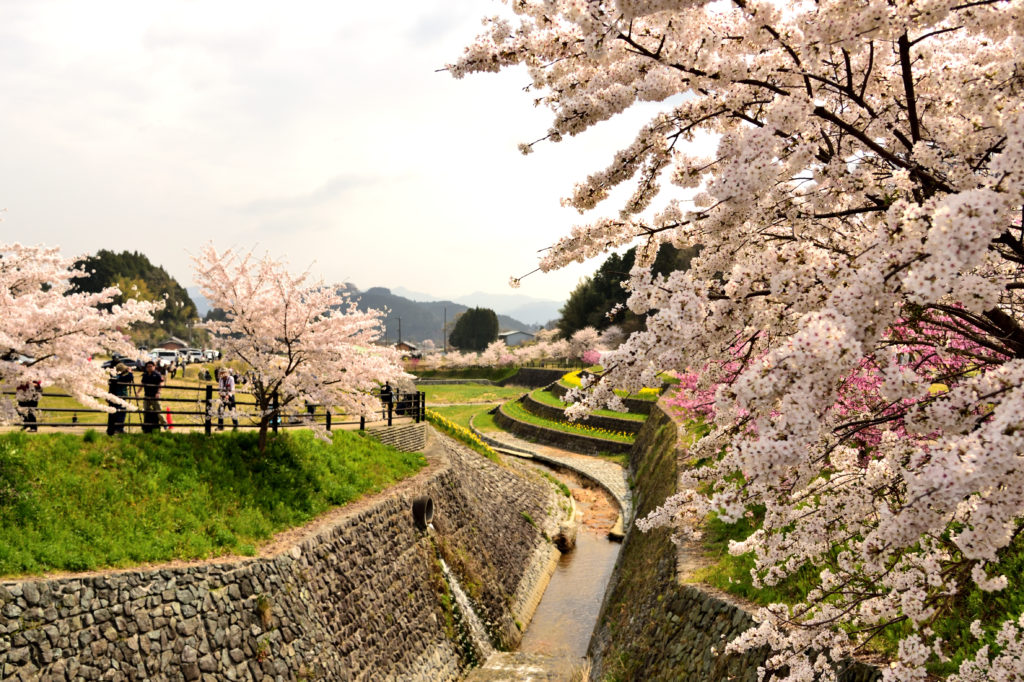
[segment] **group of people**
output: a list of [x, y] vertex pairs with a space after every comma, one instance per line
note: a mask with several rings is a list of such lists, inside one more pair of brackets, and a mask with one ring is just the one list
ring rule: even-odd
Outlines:
[[[167, 426], [162, 414], [160, 402], [161, 390], [165, 383], [165, 375], [161, 373], [153, 361], [147, 361], [138, 384], [142, 387], [142, 433], [151, 433]], [[218, 430], [223, 430], [225, 411], [229, 412], [235, 429], [239, 425], [236, 409], [234, 375], [226, 368], [221, 368], [218, 372], [218, 390], [220, 401], [218, 412]], [[120, 362], [115, 368], [108, 385], [108, 393], [126, 402], [129, 398], [138, 397], [138, 391], [131, 368]], [[127, 413], [127, 406], [113, 401], [107, 402], [115, 410], [108, 415], [107, 434], [111, 436], [124, 432]]]
[[[124, 402], [139, 398], [138, 391], [140, 385], [142, 390], [142, 433], [151, 433], [169, 426], [163, 416], [160, 403], [161, 392], [166, 380], [165, 375], [154, 361], [147, 361], [137, 384], [130, 366], [121, 362], [116, 365], [108, 383], [108, 393]], [[221, 367], [217, 372], [219, 401], [217, 430], [224, 430], [225, 411], [229, 414], [234, 430], [239, 426], [235, 393], [238, 379], [232, 369]], [[23, 383], [17, 387], [16, 398], [24, 429], [33, 432], [37, 431], [36, 409], [43, 392], [40, 383], [36, 381]], [[127, 405], [111, 400], [107, 400], [113, 411], [109, 413], [106, 432], [111, 436], [124, 433], [128, 409]], [[397, 393], [387, 381], [381, 389], [382, 417], [386, 417], [388, 410], [396, 403]], [[199, 378], [209, 378], [209, 372], [204, 368]], [[307, 402], [307, 408], [312, 416], [315, 406]]]
[[[139, 381], [143, 394], [143, 413], [142, 432], [149, 433], [159, 430], [165, 423], [161, 413], [161, 407], [159, 401], [161, 389], [165, 382], [165, 378], [153, 361], [147, 361], [144, 366], [143, 373]], [[122, 362], [115, 366], [113, 377], [109, 379], [108, 392], [112, 395], [127, 401], [129, 397], [137, 397], [137, 389], [131, 369]], [[113, 401], [107, 401], [116, 410], [108, 415], [107, 435], [123, 434], [128, 408]]]

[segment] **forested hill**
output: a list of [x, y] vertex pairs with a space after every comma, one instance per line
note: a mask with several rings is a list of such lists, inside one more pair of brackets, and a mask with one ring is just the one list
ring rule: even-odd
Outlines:
[[[398, 341], [398, 318], [401, 318], [401, 335], [403, 341], [415, 343], [430, 339], [439, 346], [443, 344], [442, 328], [444, 324], [446, 307], [449, 332], [453, 328], [455, 316], [469, 308], [465, 305], [451, 301], [418, 302], [392, 293], [388, 288], [374, 287], [362, 292], [350, 285], [347, 290], [362, 311], [370, 308], [385, 309], [389, 311], [385, 320], [387, 339], [393, 343]], [[513, 330], [534, 331], [537, 327], [504, 315], [498, 315], [501, 331]]]
[[171, 335], [200, 342], [206, 339], [205, 332], [195, 328], [198, 312], [195, 305], [184, 288], [164, 268], [153, 263], [145, 255], [138, 252], [100, 250], [94, 255], [87, 256], [75, 263], [88, 274], [75, 280], [76, 289], [86, 292], [97, 292], [107, 287], [116, 286], [124, 293], [113, 302], [118, 303], [127, 298], [150, 301], [165, 300], [165, 306], [154, 314], [155, 322], [151, 324], [135, 324], [130, 331], [135, 343], [148, 346], [158, 343]]

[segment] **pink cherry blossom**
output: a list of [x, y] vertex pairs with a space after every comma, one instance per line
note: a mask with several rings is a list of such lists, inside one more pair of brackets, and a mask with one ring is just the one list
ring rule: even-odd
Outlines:
[[[137, 353], [126, 333], [134, 322], [152, 322], [152, 312], [164, 305], [130, 299], [119, 305], [112, 304], [120, 292], [115, 286], [94, 294], [75, 291], [74, 279], [86, 274], [74, 267], [75, 259], [62, 256], [57, 248], [15, 244], [0, 244], [0, 382], [11, 388], [36, 381], [43, 387], [56, 386], [72, 395], [85, 406], [97, 409], [110, 409], [103, 400], [113, 397], [107, 392], [109, 375], [93, 357], [116, 353], [132, 356]], [[9, 399], [0, 402], [0, 422], [21, 420]]]
[[[399, 354], [393, 348], [374, 345], [381, 335], [383, 312], [372, 309], [363, 312], [336, 287], [316, 280], [307, 272], [292, 276], [284, 262], [228, 249], [220, 253], [212, 246], [206, 246], [195, 259], [196, 280], [211, 306], [225, 311], [226, 319], [205, 324], [218, 338], [225, 360], [239, 360], [247, 366], [251, 379], [249, 388], [256, 402], [256, 413], [260, 426], [260, 448], [265, 444], [276, 395], [281, 417], [306, 419], [305, 403], [323, 406], [351, 416], [373, 416], [381, 407], [372, 391], [385, 381], [406, 383], [410, 378], [402, 372]], [[321, 423], [314, 426], [321, 436], [328, 437]]]
[[[1024, 504], [1024, 229], [1024, 100], [1019, 56], [1024, 48], [1024, 5], [1018, 0], [782, 3], [759, 0], [520, 0], [508, 3], [515, 20], [496, 18], [449, 70], [457, 77], [525, 65], [533, 99], [552, 112], [551, 126], [523, 149], [577, 135], [642, 103], [649, 117], [607, 164], [568, 189], [564, 204], [589, 217], [546, 249], [539, 268], [549, 271], [638, 241], [637, 261], [627, 284], [631, 312], [646, 316], [646, 327], [602, 359], [606, 373], [589, 387], [584, 409], [614, 400], [613, 390], [657, 385], [664, 370], [682, 374], [681, 406], [705, 413], [712, 430], [687, 453], [710, 464], [683, 472], [679, 493], [640, 525], [673, 524], [685, 535], [712, 511], [725, 520], [741, 518], [754, 504], [766, 508], [763, 526], [733, 551], [754, 553], [756, 583], [774, 583], [809, 565], [821, 579], [802, 605], [775, 605], [760, 612], [761, 624], [728, 646], [732, 650], [769, 645], [775, 652], [767, 667], [801, 681], [834, 674], [817, 651], [834, 662], [863, 647], [877, 629], [900, 620], [911, 629], [885, 679], [920, 680], [925, 662], [942, 658], [942, 644], [927, 624], [946, 614], [965, 588], [1000, 589], [1001, 552], [1021, 533]], [[1001, 637], [1001, 649], [984, 648], [954, 679], [1017, 679], [1024, 675], [1018, 622], [981, 624]], [[688, 270], [655, 276], [650, 266], [661, 244], [703, 247]], [[612, 196], [623, 199], [601, 214]]]

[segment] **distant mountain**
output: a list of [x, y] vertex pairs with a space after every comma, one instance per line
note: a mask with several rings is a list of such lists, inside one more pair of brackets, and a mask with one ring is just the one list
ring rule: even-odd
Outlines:
[[507, 315], [539, 326], [559, 317], [559, 308], [564, 304], [558, 301], [541, 299], [519, 294], [492, 294], [481, 292], [475, 292], [469, 295], [457, 297], [456, 301], [471, 307], [483, 307], [490, 308], [501, 314]]
[[439, 300], [439, 297], [435, 295], [408, 289], [404, 287], [399, 286], [397, 287], [391, 288], [391, 292], [395, 295], [403, 297], [420, 302], [430, 302]]
[[[450, 334], [455, 316], [470, 307], [453, 301], [416, 301], [392, 293], [388, 288], [374, 287], [362, 292], [352, 287], [347, 290], [362, 311], [370, 308], [385, 309], [389, 311], [385, 321], [387, 339], [392, 342], [398, 342], [400, 318], [402, 340], [412, 342], [421, 342], [430, 338], [440, 347], [443, 343], [443, 328], [446, 308]], [[501, 331], [512, 330], [533, 331], [538, 327], [502, 314], [498, 314]]]
[[209, 301], [201, 294], [198, 286], [193, 286], [191, 287], [186, 287], [186, 291], [196, 307], [198, 313], [200, 317], [204, 317], [211, 307]]
[[[536, 298], [519, 294], [491, 294], [483, 292], [475, 292], [467, 295], [456, 297], [454, 302], [470, 307], [481, 307], [493, 309], [497, 313], [538, 326], [560, 317], [559, 310], [564, 302]], [[434, 301], [438, 297], [396, 286], [391, 292], [415, 301], [426, 302]]]

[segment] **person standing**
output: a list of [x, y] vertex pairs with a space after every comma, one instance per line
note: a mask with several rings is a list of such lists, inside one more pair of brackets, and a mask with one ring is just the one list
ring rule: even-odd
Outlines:
[[235, 380], [233, 375], [229, 372], [227, 368], [221, 368], [218, 372], [218, 389], [220, 396], [220, 405], [218, 411], [218, 431], [223, 430], [224, 426], [224, 412], [226, 408], [230, 413], [233, 425], [233, 429], [237, 430], [239, 423], [237, 418], [235, 394]]
[[[115, 366], [115, 374], [110, 378], [107, 392], [125, 401], [130, 394], [134, 385], [134, 376], [126, 364], [120, 363]], [[112, 436], [119, 433], [124, 433], [124, 427], [127, 407], [108, 399], [107, 404], [115, 408], [115, 412], [108, 413], [107, 435]]]
[[22, 429], [31, 432], [37, 432], [37, 426], [36, 409], [42, 394], [42, 389], [39, 381], [33, 381], [19, 384], [16, 389], [16, 399], [18, 407], [18, 411], [21, 415], [23, 419], [23, 424]]
[[161, 408], [159, 402], [160, 391], [164, 381], [164, 376], [157, 370], [154, 362], [149, 361], [145, 364], [145, 368], [140, 382], [143, 386], [144, 396], [143, 404], [144, 416], [142, 429], [144, 433], [151, 433], [159, 429], [161, 424], [160, 413]]
[[385, 382], [385, 384], [380, 391], [380, 397], [382, 405], [382, 419], [386, 417], [394, 398], [394, 392], [389, 382]]

